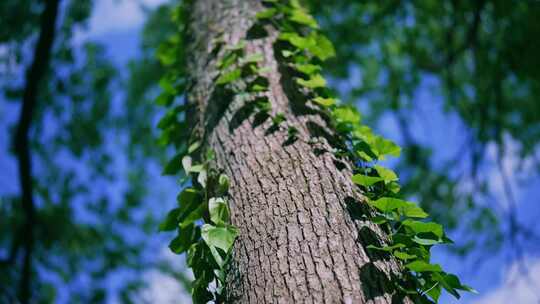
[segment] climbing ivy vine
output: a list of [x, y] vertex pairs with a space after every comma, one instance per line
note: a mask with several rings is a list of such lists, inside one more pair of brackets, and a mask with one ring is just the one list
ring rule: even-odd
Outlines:
[[[418, 302], [437, 302], [443, 289], [459, 299], [458, 290], [475, 291], [461, 283], [457, 276], [443, 271], [440, 265], [430, 262], [430, 249], [435, 245], [453, 242], [445, 235], [442, 225], [425, 220], [429, 216], [414, 203], [399, 198], [398, 174], [378, 164], [388, 156], [399, 156], [401, 148], [393, 142], [373, 133], [369, 127], [361, 124], [361, 115], [354, 107], [340, 103], [326, 86], [326, 81], [322, 74], [321, 63], [335, 55], [333, 45], [320, 31], [316, 20], [302, 8], [298, 1], [263, 0], [265, 9], [257, 13], [255, 23], [262, 25], [271, 25], [280, 32], [276, 43], [280, 52], [275, 58], [290, 70], [299, 91], [304, 93], [308, 101], [319, 108], [328, 119], [338, 138], [333, 151], [337, 157], [351, 161], [355, 166], [352, 182], [360, 187], [373, 211], [367, 218], [390, 233], [388, 243], [381, 247], [367, 245], [367, 249], [389, 253], [402, 262], [405, 271], [401, 277], [393, 281], [398, 289]], [[223, 302], [227, 266], [238, 230], [229, 223], [229, 210], [227, 202], [229, 179], [221, 170], [212, 167], [214, 156], [213, 151], [204, 145], [204, 138], [197, 138], [190, 130], [185, 113], [187, 105], [178, 103], [178, 98], [182, 93], [185, 83], [182, 59], [183, 39], [182, 4], [173, 17], [179, 27], [179, 34], [172, 37], [158, 50], [158, 57], [169, 72], [159, 81], [163, 92], [157, 99], [157, 103], [170, 108], [157, 125], [162, 131], [159, 143], [174, 146], [178, 153], [165, 167], [164, 174], [175, 174], [183, 172], [187, 186], [178, 196], [178, 207], [171, 210], [160, 226], [163, 231], [176, 230], [177, 234], [168, 247], [177, 254], [187, 253], [187, 265], [192, 268], [195, 278], [192, 287], [194, 303], [205, 303], [209, 301]], [[269, 69], [261, 65], [263, 54], [246, 54], [246, 42], [242, 40], [233, 45], [227, 45], [219, 35], [213, 42], [213, 52], [219, 59], [215, 65], [218, 72], [215, 81], [216, 89], [228, 96], [251, 105], [258, 115], [271, 118], [273, 129], [279, 128], [286, 119], [282, 113], [271, 115], [271, 104], [267, 96], [268, 82], [265, 76]], [[295, 126], [288, 125], [288, 140], [294, 140], [299, 132]]]
[[281, 54], [290, 67], [300, 75], [296, 80], [299, 87], [307, 90], [308, 99], [327, 113], [342, 145], [335, 148], [336, 156], [350, 159], [356, 166], [352, 181], [362, 189], [368, 202], [374, 209], [374, 214], [368, 218], [390, 232], [389, 243], [381, 247], [370, 245], [367, 249], [391, 253], [396, 259], [401, 260], [406, 271], [402, 278], [394, 281], [396, 288], [409, 295], [417, 302], [433, 301], [437, 302], [443, 289], [459, 299], [458, 290], [474, 292], [472, 288], [462, 284], [457, 276], [443, 271], [440, 265], [431, 263], [430, 258], [430, 250], [433, 245], [453, 242], [445, 235], [442, 225], [427, 221], [428, 214], [414, 203], [399, 198], [399, 186], [397, 173], [378, 164], [379, 160], [384, 160], [386, 156], [400, 156], [400, 147], [393, 142], [373, 133], [369, 127], [361, 124], [361, 115], [354, 107], [340, 104], [326, 86], [326, 82], [321, 73], [322, 69], [320, 63], [334, 56], [335, 52], [331, 42], [318, 31], [319, 27], [314, 18], [306, 12], [296, 0], [287, 1], [265, 0], [267, 8], [257, 14], [257, 19], [273, 23], [280, 31], [279, 40], [286, 42], [287, 46], [282, 49]]

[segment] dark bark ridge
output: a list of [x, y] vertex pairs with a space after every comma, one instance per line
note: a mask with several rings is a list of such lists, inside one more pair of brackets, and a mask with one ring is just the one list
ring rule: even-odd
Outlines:
[[[287, 121], [298, 130], [297, 140], [284, 145], [290, 139], [286, 131], [267, 132], [272, 123], [268, 120], [255, 127], [253, 116], [239, 118], [237, 114], [244, 105], [241, 99], [223, 100], [215, 98], [215, 79], [220, 72], [215, 68], [218, 59], [212, 54], [213, 42], [221, 34], [227, 45], [233, 45], [246, 38], [248, 30], [253, 26], [255, 13], [263, 8], [259, 1], [222, 1], [202, 0], [193, 2], [188, 28], [192, 40], [188, 48], [191, 57], [187, 60], [192, 86], [188, 92], [188, 100], [198, 108], [198, 123], [210, 148], [215, 151], [217, 167], [222, 168], [230, 179], [230, 204], [232, 224], [240, 230], [234, 246], [231, 268], [227, 280], [227, 301], [243, 303], [305, 302], [324, 303], [372, 303], [411, 302], [405, 298], [400, 298], [390, 281], [401, 272], [396, 260], [369, 253], [365, 246], [386, 244], [387, 236], [375, 223], [350, 213], [351, 206], [366, 214], [369, 208], [363, 208], [364, 196], [352, 182], [352, 165], [346, 162], [336, 165], [339, 160], [331, 153], [316, 153], [312, 145], [313, 125], [327, 131], [327, 123], [318, 112], [298, 105], [300, 96], [274, 52], [275, 43], [279, 32], [271, 26], [266, 27], [267, 37], [247, 40], [247, 54], [261, 53], [264, 57], [263, 66], [270, 67], [268, 97], [272, 105], [272, 114], [283, 113]], [[320, 151], [331, 151], [332, 147], [325, 138], [318, 138]], [[217, 120], [212, 119], [216, 111], [223, 111]]]
[[55, 27], [58, 14], [58, 9], [60, 0], [49, 0], [45, 2], [45, 7], [41, 17], [41, 21], [39, 37], [34, 52], [33, 60], [26, 74], [21, 111], [14, 140], [14, 144], [19, 166], [19, 177], [22, 195], [21, 202], [25, 217], [21, 232], [22, 242], [24, 253], [21, 277], [19, 284], [19, 299], [21, 303], [28, 303], [31, 298], [32, 256], [34, 245], [34, 232], [33, 227], [35, 223], [35, 208], [33, 196], [31, 158], [29, 143], [29, 135], [34, 109], [36, 105], [39, 92], [39, 88], [48, 68], [55, 35]]

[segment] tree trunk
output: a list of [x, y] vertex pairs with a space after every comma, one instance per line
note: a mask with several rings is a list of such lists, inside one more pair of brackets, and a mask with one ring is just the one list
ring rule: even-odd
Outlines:
[[[187, 94], [189, 102], [196, 105], [199, 111], [196, 117], [208, 144], [216, 152], [216, 163], [230, 178], [230, 204], [232, 224], [240, 229], [234, 246], [231, 267], [227, 277], [227, 298], [230, 302], [249, 303], [411, 303], [408, 299], [399, 297], [392, 282], [400, 272], [400, 266], [390, 257], [367, 252], [366, 245], [384, 245], [386, 237], [380, 228], [361, 216], [369, 211], [359, 190], [351, 181], [352, 165], [338, 159], [331, 153], [331, 147], [320, 131], [330, 132], [322, 116], [308, 108], [302, 100], [302, 95], [292, 84], [292, 80], [278, 59], [273, 45], [279, 32], [271, 26], [264, 27], [269, 35], [262, 38], [252, 39], [246, 38], [246, 34], [255, 21], [254, 14], [263, 8], [259, 0], [195, 0], [189, 10], [188, 32], [191, 38], [188, 44], [188, 72], [192, 83]], [[233, 45], [241, 39], [247, 39], [247, 54], [260, 53], [264, 55], [262, 66], [270, 67], [268, 97], [272, 105], [272, 114], [284, 113], [288, 124], [298, 129], [297, 141], [290, 142], [286, 129], [268, 133], [272, 123], [269, 118], [260, 124], [252, 114], [244, 119], [239, 115], [243, 105], [240, 99], [226, 100], [215, 96], [216, 63], [218, 59], [212, 52], [212, 42], [221, 32], [227, 45]], [[316, 149], [312, 144], [315, 138], [318, 142]]]

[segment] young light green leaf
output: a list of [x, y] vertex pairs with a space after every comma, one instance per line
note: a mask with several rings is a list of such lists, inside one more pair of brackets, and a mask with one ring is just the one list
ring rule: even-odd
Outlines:
[[369, 203], [381, 211], [381, 212], [386, 213], [396, 211], [407, 217], [424, 218], [428, 216], [423, 210], [414, 203], [395, 198], [383, 197]]
[[430, 246], [443, 243], [443, 241], [439, 239], [425, 238], [415, 235], [411, 240], [416, 243], [422, 245], [426, 246]]
[[297, 8], [290, 11], [290, 13], [289, 20], [316, 29], [318, 28], [318, 25], [315, 19], [310, 15], [303, 10], [299, 8]]
[[209, 201], [209, 211], [211, 219], [212, 222], [217, 225], [224, 225], [228, 222], [229, 218], [229, 211], [228, 206], [226, 202], [223, 198], [211, 198]]
[[295, 53], [291, 51], [287, 50], [282, 50], [282, 52], [281, 52], [283, 56], [283, 57], [288, 58], [294, 55]]
[[395, 172], [390, 169], [384, 167], [379, 165], [374, 165], [375, 170], [376, 170], [379, 175], [385, 182], [387, 184], [391, 182], [399, 180]]
[[330, 98], [317, 97], [313, 99], [314, 102], [324, 107], [329, 107], [336, 104], [336, 103], [335, 99], [331, 98]]
[[279, 34], [278, 39], [289, 42], [292, 45], [302, 50], [307, 49], [310, 45], [310, 41], [306, 38], [301, 36], [296, 33], [292, 32], [285, 32]]
[[199, 172], [197, 179], [197, 182], [204, 188], [206, 188], [207, 178], [207, 171], [203, 169]]
[[201, 172], [204, 168], [205, 167], [201, 164], [195, 165], [192, 164], [192, 158], [189, 156], [184, 156], [182, 159], [182, 164], [183, 168], [186, 173], [186, 174], [191, 173], [196, 173]]
[[298, 71], [307, 75], [312, 75], [321, 71], [322, 68], [318, 65], [310, 64], [295, 64], [295, 66], [294, 66]]
[[370, 144], [375, 151], [377, 151], [378, 156], [379, 154], [379, 159], [383, 160], [385, 155], [391, 155], [397, 157], [399, 157], [401, 150], [401, 149], [398, 145], [391, 141], [379, 136], [375, 136], [373, 141]]
[[360, 123], [361, 119], [360, 113], [354, 108], [350, 106], [342, 106], [335, 108], [332, 112], [332, 114], [337, 123], [344, 123], [351, 124], [355, 125]]
[[255, 63], [263, 61], [264, 59], [263, 55], [260, 53], [256, 53], [254, 54], [250, 54], [243, 58], [242, 57], [241, 64], [243, 65], [251, 63]]
[[265, 67], [262, 67], [258, 68], [260, 67], [255, 68], [254, 72], [256, 73], [254, 74], [260, 75], [265, 74], [271, 72], [271, 68], [267, 66], [263, 66]]
[[204, 240], [208, 246], [213, 246], [221, 249], [227, 253], [231, 249], [238, 232], [236, 228], [230, 226], [224, 227], [219, 227], [213, 226], [209, 224], [203, 224], [201, 231], [201, 235]]
[[238, 58], [238, 55], [234, 52], [228, 52], [218, 63], [218, 68], [221, 70], [223, 70], [227, 68], [236, 62]]
[[409, 228], [416, 233], [432, 233], [438, 237], [441, 238], [444, 236], [443, 227], [439, 224], [431, 222], [423, 222], [407, 219], [402, 222], [402, 225]]
[[269, 8], [258, 12], [255, 16], [256, 18], [260, 20], [269, 19], [276, 15], [277, 11], [277, 9], [275, 8]]
[[355, 184], [360, 185], [366, 187], [371, 186], [374, 184], [383, 180], [381, 177], [368, 176], [363, 174], [356, 174], [352, 176], [352, 180]]
[[333, 45], [331, 41], [327, 39], [324, 35], [317, 33], [313, 32], [310, 38], [311, 42], [310, 45], [309, 50], [313, 55], [317, 57], [322, 61], [324, 61], [330, 58], [335, 57], [335, 50]]
[[189, 146], [188, 151], [187, 153], [190, 154], [194, 152], [201, 146], [201, 142], [199, 141], [197, 141], [193, 143]]
[[183, 168], [186, 173], [186, 174], [190, 172], [192, 165], [192, 158], [189, 156], [184, 156], [182, 159], [182, 164]]
[[397, 251], [397, 250], [393, 252], [393, 255], [399, 259], [406, 261], [409, 260], [417, 258], [417, 256], [415, 255], [411, 255], [405, 252], [399, 251]]
[[247, 43], [246, 40], [240, 40], [239, 42], [233, 45], [231, 45], [227, 46], [227, 49], [231, 51], [238, 51], [242, 50], [246, 47]]
[[217, 79], [216, 84], [221, 85], [227, 84], [232, 82], [235, 81], [241, 77], [241, 69], [237, 68], [233, 70], [222, 74], [221, 74], [219, 78]]
[[373, 245], [369, 245], [365, 248], [372, 249], [388, 252], [391, 252], [396, 249], [400, 249], [406, 247], [404, 244], [399, 243], [391, 246], [378, 247]]
[[220, 194], [224, 194], [228, 192], [230, 182], [228, 176], [224, 174], [220, 174], [218, 181], [219, 187], [219, 192]]
[[412, 271], [419, 272], [442, 272], [442, 269], [440, 265], [436, 264], [430, 264], [420, 260], [419, 260], [411, 262], [405, 265], [405, 267]]
[[297, 78], [296, 80], [298, 84], [308, 88], [314, 89], [317, 88], [325, 87], [326, 85], [326, 81], [323, 76], [319, 74], [316, 74], [311, 76], [308, 80], [300, 79], [302, 78]]
[[392, 182], [387, 185], [387, 189], [391, 192], [397, 194], [400, 190], [401, 189], [400, 185], [396, 182]]

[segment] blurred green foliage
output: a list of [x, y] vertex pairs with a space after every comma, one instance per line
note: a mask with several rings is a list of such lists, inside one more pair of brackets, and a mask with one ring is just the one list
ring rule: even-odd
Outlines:
[[[56, 37], [46, 78], [41, 84], [31, 130], [31, 151], [33, 159], [34, 196], [38, 216], [32, 226], [36, 236], [33, 253], [32, 302], [52, 303], [67, 298], [70, 303], [94, 303], [117, 297], [128, 303], [139, 297], [139, 290], [145, 283], [143, 274], [150, 269], [159, 269], [181, 279], [185, 279], [160, 255], [161, 244], [151, 237], [157, 232], [157, 219], [163, 212], [153, 207], [164, 199], [156, 193], [156, 186], [149, 189], [152, 167], [156, 168], [160, 155], [155, 142], [150, 89], [160, 76], [160, 66], [154, 58], [154, 50], [161, 26], [160, 19], [166, 22], [170, 19], [163, 10], [154, 11], [142, 36], [142, 51], [138, 61], [130, 64], [127, 72], [110, 60], [107, 50], [100, 44], [78, 38], [87, 27], [93, 4], [90, 0], [62, 1]], [[31, 61], [36, 38], [40, 30], [40, 15], [45, 5], [42, 1], [9, 0], [0, 2], [0, 84], [3, 94], [2, 105], [13, 118], [17, 117], [24, 84], [25, 70]], [[18, 193], [0, 193], [0, 302], [14, 303], [21, 275], [23, 248], [21, 244], [24, 218]], [[15, 130], [16, 121], [11, 121], [10, 129]], [[13, 179], [13, 188], [18, 189], [17, 179]], [[7, 155], [9, 147], [1, 153]], [[113, 279], [120, 274], [122, 280]]]

